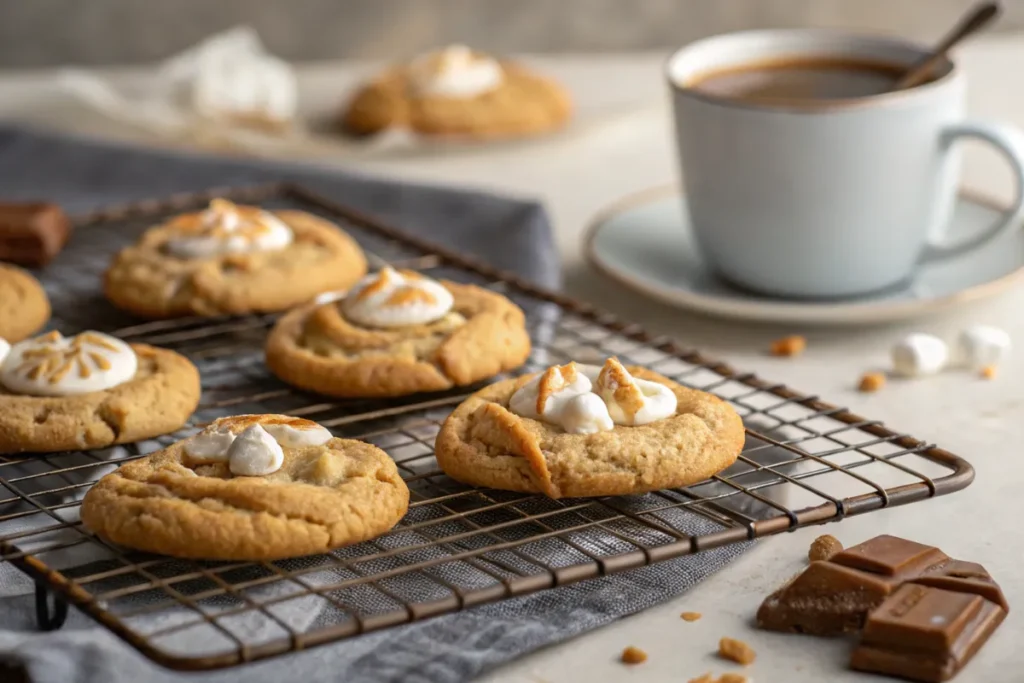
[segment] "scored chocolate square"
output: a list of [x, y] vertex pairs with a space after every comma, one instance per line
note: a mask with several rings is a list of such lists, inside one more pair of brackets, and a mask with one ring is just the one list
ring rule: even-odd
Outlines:
[[68, 240], [71, 230], [71, 222], [58, 205], [40, 202], [16, 203], [0, 202], [0, 260], [29, 267], [38, 267], [46, 265], [62, 250]]

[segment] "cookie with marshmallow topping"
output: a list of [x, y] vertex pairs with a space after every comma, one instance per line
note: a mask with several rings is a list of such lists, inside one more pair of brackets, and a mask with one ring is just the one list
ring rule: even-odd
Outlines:
[[38, 331], [50, 317], [51, 309], [49, 301], [40, 283], [29, 273], [17, 267], [0, 263], [0, 337], [8, 342], [17, 342]]
[[433, 280], [417, 272], [387, 268], [365, 278], [340, 299], [315, 302], [285, 314], [271, 331], [266, 346], [266, 365], [282, 380], [297, 387], [336, 397], [392, 397], [422, 392], [443, 390], [476, 382], [522, 365], [531, 350], [523, 312], [503, 295], [472, 285]]
[[93, 486], [82, 501], [81, 518], [86, 527], [109, 541], [140, 550], [179, 557], [218, 560], [271, 560], [319, 553], [374, 538], [388, 531], [406, 514], [410, 494], [392, 459], [382, 450], [365, 442], [336, 438], [325, 427], [308, 420], [280, 415], [242, 415], [218, 419], [200, 432], [141, 459], [128, 462]]
[[534, 375], [501, 381], [478, 391], [457, 407], [445, 421], [434, 445], [439, 466], [452, 478], [472, 485], [523, 492], [542, 493], [552, 498], [622, 495], [690, 485], [702, 481], [733, 464], [744, 445], [744, 426], [732, 406], [710, 394], [685, 387], [642, 367], [626, 367], [611, 357], [602, 367], [571, 363]]
[[145, 318], [168, 318], [193, 315], [206, 316], [282, 311], [306, 302], [325, 291], [347, 289], [367, 273], [366, 257], [355, 241], [333, 223], [303, 211], [287, 210], [271, 211], [252, 206], [238, 205], [224, 199], [214, 199], [204, 211], [179, 215], [146, 231], [136, 244], [119, 251], [105, 275], [104, 288], [107, 299], [120, 308]]
[[346, 106], [341, 117], [341, 125], [348, 132], [359, 135], [375, 134], [390, 129], [407, 129], [423, 135], [486, 139], [526, 137], [561, 128], [571, 116], [572, 104], [568, 93], [557, 83], [513, 62], [498, 59], [462, 45], [452, 45], [415, 58], [406, 64], [393, 67], [360, 89]]
[[185, 357], [171, 351], [140, 344], [128, 344], [117, 338], [98, 332], [85, 332], [66, 338], [55, 331], [13, 344], [0, 341], [0, 453], [41, 452], [100, 448], [159, 436], [182, 428], [200, 400], [199, 372]]

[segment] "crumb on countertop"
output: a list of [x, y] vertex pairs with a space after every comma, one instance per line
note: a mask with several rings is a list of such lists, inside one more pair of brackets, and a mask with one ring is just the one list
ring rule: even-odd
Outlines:
[[736, 662], [743, 665], [748, 665], [754, 662], [756, 658], [756, 652], [748, 645], [742, 641], [726, 637], [720, 638], [718, 655], [721, 657]]
[[628, 646], [623, 651], [621, 657], [621, 662], [628, 664], [638, 664], [646, 661], [648, 657], [645, 651], [633, 646]]
[[805, 337], [798, 335], [791, 335], [774, 341], [771, 345], [770, 350], [771, 355], [775, 356], [790, 357], [798, 355], [806, 349], [807, 342]]
[[749, 679], [745, 675], [734, 673], [725, 673], [718, 679], [717, 683], [749, 683]]
[[695, 678], [690, 679], [687, 683], [715, 683], [715, 680], [711, 672], [708, 672], [704, 674]]
[[997, 368], [993, 365], [989, 365], [981, 369], [980, 374], [982, 378], [987, 379], [995, 379], [997, 372]]
[[691, 622], [699, 620], [702, 616], [702, 614], [698, 612], [682, 612], [680, 615], [681, 618], [687, 622]]
[[858, 387], [859, 391], [868, 393], [877, 391], [884, 387], [886, 380], [885, 374], [877, 371], [865, 373], [861, 378]]
[[815, 539], [810, 546], [808, 554], [808, 558], [810, 562], [827, 560], [837, 553], [843, 550], [843, 545], [839, 540], [830, 535], [822, 535]]

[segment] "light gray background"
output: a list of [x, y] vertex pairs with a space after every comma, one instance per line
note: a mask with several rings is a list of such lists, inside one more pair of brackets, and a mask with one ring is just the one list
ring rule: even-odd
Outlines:
[[[213, 32], [244, 22], [255, 27], [273, 51], [293, 61], [350, 57], [391, 58], [447, 42], [460, 41], [498, 52], [595, 52], [669, 47], [718, 32], [748, 28], [803, 26], [847, 27], [890, 32], [922, 39], [934, 39], [973, 0], [168, 0], [0, 0], [0, 67], [126, 63], [155, 60], [174, 53]], [[997, 30], [1024, 29], [1024, 0], [1004, 0], [1005, 12]]]

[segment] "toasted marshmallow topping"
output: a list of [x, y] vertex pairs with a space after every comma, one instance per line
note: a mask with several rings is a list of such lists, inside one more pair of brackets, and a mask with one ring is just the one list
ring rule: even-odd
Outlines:
[[677, 405], [675, 394], [669, 388], [657, 383], [633, 378], [617, 360], [613, 358], [607, 360], [603, 368], [573, 363], [553, 367], [529, 381], [513, 394], [509, 402], [509, 409], [515, 414], [561, 426], [568, 433], [588, 434], [612, 429], [615, 424], [630, 426], [645, 424], [669, 417], [675, 413]]
[[231, 473], [238, 476], [263, 476], [271, 474], [280, 469], [283, 463], [284, 455], [282, 446], [259, 423], [249, 427], [239, 434], [234, 440], [228, 450], [228, 462]]
[[675, 413], [677, 406], [677, 399], [673, 391], [660, 383], [634, 378], [617, 359], [609, 358], [600, 372], [593, 391], [602, 398], [608, 407], [609, 414], [614, 422], [621, 425], [642, 425], [669, 417]]
[[413, 61], [409, 67], [409, 79], [411, 91], [416, 95], [442, 97], [458, 99], [469, 99], [497, 89], [504, 81], [504, 72], [498, 61], [488, 56], [475, 53], [468, 47], [461, 45], [452, 45], [441, 50], [424, 55]]
[[205, 43], [189, 65], [192, 79], [190, 93], [192, 106], [199, 115], [216, 120], [247, 120], [283, 125], [294, 119], [297, 112], [298, 88], [294, 72], [286, 62], [267, 53], [254, 33], [235, 31]]
[[983, 325], [975, 325], [963, 331], [958, 338], [957, 347], [957, 362], [971, 369], [978, 370], [987, 367], [999, 365], [1010, 353], [1012, 346], [1010, 335], [1004, 330], [993, 326]]
[[227, 255], [278, 250], [287, 247], [295, 239], [292, 230], [274, 215], [257, 207], [240, 206], [223, 199], [213, 199], [208, 209], [198, 214], [189, 214], [181, 216], [172, 223], [173, 234], [164, 245], [166, 251], [175, 256], [188, 259], [199, 259]]
[[949, 354], [947, 344], [941, 339], [932, 335], [920, 333], [914, 333], [904, 338], [893, 347], [892, 352], [893, 369], [896, 374], [905, 377], [913, 377], [938, 373], [946, 366]]
[[359, 325], [368, 327], [389, 328], [431, 323], [444, 317], [451, 309], [454, 303], [452, 295], [442, 284], [411, 271], [397, 271], [389, 267], [385, 267], [377, 273], [367, 276], [356, 285], [341, 302], [341, 309], [346, 318]]
[[90, 331], [66, 338], [55, 331], [14, 344], [4, 354], [0, 369], [0, 383], [13, 393], [38, 396], [66, 396], [107, 390], [133, 379], [138, 367], [138, 359], [131, 347], [120, 340], [105, 334]]
[[[193, 464], [205, 464], [228, 461], [231, 472], [243, 476], [259, 476], [277, 471], [283, 462], [283, 448], [303, 448], [325, 444], [333, 437], [329, 430], [314, 422], [304, 419], [278, 415], [240, 415], [219, 419], [185, 442], [184, 450]], [[249, 435], [243, 443], [239, 444], [245, 434]], [[273, 447], [267, 445], [268, 440], [275, 442]], [[280, 458], [275, 455], [279, 450], [282, 454]], [[268, 470], [253, 474], [262, 469]]]

